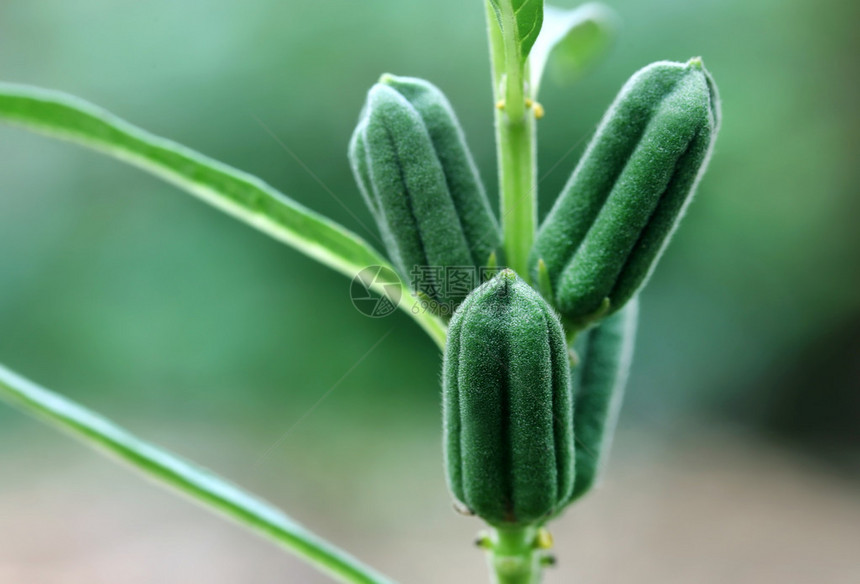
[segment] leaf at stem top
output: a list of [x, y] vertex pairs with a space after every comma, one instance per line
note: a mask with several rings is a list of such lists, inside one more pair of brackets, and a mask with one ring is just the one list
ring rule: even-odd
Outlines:
[[574, 80], [580, 76], [606, 52], [610, 45], [617, 27], [617, 17], [614, 11], [607, 6], [599, 3], [588, 3], [573, 9], [564, 9], [549, 5], [545, 5], [543, 29], [532, 50], [530, 66], [532, 97], [536, 97], [541, 80], [547, 64], [551, 61], [551, 67], [554, 77], [567, 81]]
[[[524, 66], [526, 60], [540, 33], [543, 21], [544, 5], [543, 0], [489, 0], [495, 12], [504, 35], [514, 34], [519, 55], [519, 65]], [[508, 31], [509, 26], [515, 30]]]

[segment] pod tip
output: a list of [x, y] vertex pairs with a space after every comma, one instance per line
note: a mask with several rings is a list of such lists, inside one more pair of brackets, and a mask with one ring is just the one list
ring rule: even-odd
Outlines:
[[517, 279], [517, 275], [515, 271], [509, 268], [505, 268], [497, 275], [501, 278], [512, 282]]

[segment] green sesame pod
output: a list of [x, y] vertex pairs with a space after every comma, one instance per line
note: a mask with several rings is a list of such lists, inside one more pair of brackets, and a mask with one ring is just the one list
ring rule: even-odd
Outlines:
[[445, 175], [449, 190], [471, 252], [473, 265], [480, 266], [501, 246], [501, 231], [493, 213], [476, 165], [465, 140], [465, 135], [447, 98], [436, 86], [422, 79], [385, 74], [379, 81], [393, 88], [403, 95], [418, 112], [424, 122]]
[[[471, 257], [445, 179], [444, 174], [423, 121], [417, 111], [396, 90], [378, 83], [369, 92], [364, 117], [357, 126], [363, 135], [353, 143], [363, 146], [372, 199], [378, 212], [377, 221], [392, 260], [405, 278], [410, 278], [415, 266], [470, 265]], [[440, 302], [446, 302], [436, 294], [442, 283], [434, 280], [432, 271], [421, 281], [419, 291]]]
[[353, 170], [353, 172], [361, 194], [374, 219], [378, 220], [379, 216], [379, 209], [372, 189], [366, 149], [364, 141], [364, 134], [366, 123], [363, 113], [360, 121], [352, 136], [349, 146], [349, 157]]
[[469, 295], [451, 319], [443, 369], [445, 460], [450, 490], [458, 502], [494, 526], [521, 526], [539, 523], [553, 514], [569, 499], [574, 484], [573, 407], [569, 375], [569, 360], [560, 323], [557, 316], [539, 294], [508, 268]]
[[[361, 118], [350, 143], [349, 158], [362, 195], [374, 216], [391, 259], [404, 277], [417, 284], [417, 291], [452, 310], [463, 298], [445, 290], [441, 269], [449, 267], [474, 269], [470, 279], [477, 285], [477, 268], [484, 266], [501, 241], [500, 231], [459, 125], [448, 101], [438, 89], [422, 80], [384, 75], [379, 83], [371, 88]], [[435, 269], [422, 271], [423, 275], [416, 283], [416, 270], [425, 266]]]
[[605, 316], [621, 308], [645, 283], [684, 211], [706, 166], [717, 131], [720, 117], [716, 86], [699, 58], [685, 63], [657, 62], [639, 71], [627, 82], [605, 115], [587, 149], [539, 232], [529, 260], [532, 271], [536, 275], [539, 259], [545, 261], [559, 311], [574, 325], [583, 325], [596, 316]]
[[624, 308], [604, 320], [597, 326], [579, 334], [573, 345], [581, 363], [572, 369], [572, 385], [575, 398], [574, 415], [574, 428], [576, 444], [576, 476], [571, 500], [578, 499], [593, 487], [606, 463], [622, 402], [624, 390], [632, 360], [638, 313], [638, 300], [635, 296]]

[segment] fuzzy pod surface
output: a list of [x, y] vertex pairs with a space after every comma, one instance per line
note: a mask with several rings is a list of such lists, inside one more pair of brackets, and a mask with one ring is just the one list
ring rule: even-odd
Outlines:
[[511, 270], [505, 270], [472, 292], [453, 316], [450, 324], [443, 368], [444, 439], [447, 480], [453, 496], [464, 506], [492, 525], [503, 526], [520, 526], [538, 523], [552, 515], [569, 499], [574, 483], [573, 405], [569, 375], [569, 360], [562, 328], [557, 316], [543, 298]]
[[371, 88], [359, 122], [350, 142], [349, 159], [360, 190], [375, 219], [390, 257], [402, 276], [417, 284], [417, 291], [452, 308], [466, 296], [461, 287], [457, 292], [446, 289], [444, 268], [461, 268], [475, 275], [477, 268], [484, 266], [501, 242], [501, 234], [461, 128], [450, 104], [442, 92], [427, 81], [414, 78], [383, 75], [379, 82]]
[[571, 500], [576, 500], [590, 490], [599, 478], [608, 457], [623, 398], [624, 391], [633, 355], [638, 316], [638, 298], [634, 297], [624, 308], [604, 320], [593, 328], [579, 334], [573, 346], [581, 362], [571, 370], [574, 399], [574, 430], [576, 438], [576, 476]]
[[604, 116], [580, 161], [539, 231], [530, 258], [530, 266], [536, 278], [539, 259], [545, 262], [558, 310], [572, 323], [585, 323], [596, 314], [607, 314], [619, 310], [645, 283], [682, 215], [707, 164], [718, 129], [720, 116], [716, 86], [699, 58], [686, 63], [656, 62], [638, 71], [624, 86]]

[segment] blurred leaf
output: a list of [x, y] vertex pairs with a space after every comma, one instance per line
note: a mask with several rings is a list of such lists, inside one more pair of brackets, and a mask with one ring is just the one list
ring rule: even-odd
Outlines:
[[[151, 172], [239, 219], [349, 277], [354, 277], [367, 267], [378, 266], [393, 272], [388, 261], [354, 233], [292, 200], [256, 177], [230, 167], [173, 142], [153, 135], [87, 102], [66, 94], [20, 85], [0, 83], [0, 118], [27, 128], [76, 142]], [[412, 297], [410, 290], [398, 280], [399, 290], [394, 290], [390, 283], [377, 280], [370, 283], [370, 287], [399, 305], [418, 322], [440, 347], [444, 346], [445, 325], [427, 311], [412, 311], [410, 303], [398, 301]]]
[[574, 80], [580, 76], [605, 53], [610, 45], [617, 26], [617, 17], [614, 11], [605, 5], [597, 3], [588, 3], [573, 9], [567, 10], [548, 5], [545, 8], [543, 31], [534, 45], [530, 66], [532, 94], [536, 97], [547, 63], [551, 61], [551, 66], [554, 76], [562, 80]]
[[72, 435], [95, 449], [119, 459], [162, 486], [171, 487], [205, 508], [219, 513], [284, 547], [341, 582], [361, 584], [388, 584], [389, 580], [306, 529], [269, 504], [258, 499], [219, 477], [168, 452], [140, 440], [111, 422], [64, 397], [34, 384], [0, 365], [0, 398], [28, 413]]
[[540, 33], [543, 19], [543, 0], [489, 0], [495, 12], [504, 35], [508, 39], [508, 26], [514, 26], [514, 38], [517, 45], [520, 67], [524, 64]]

